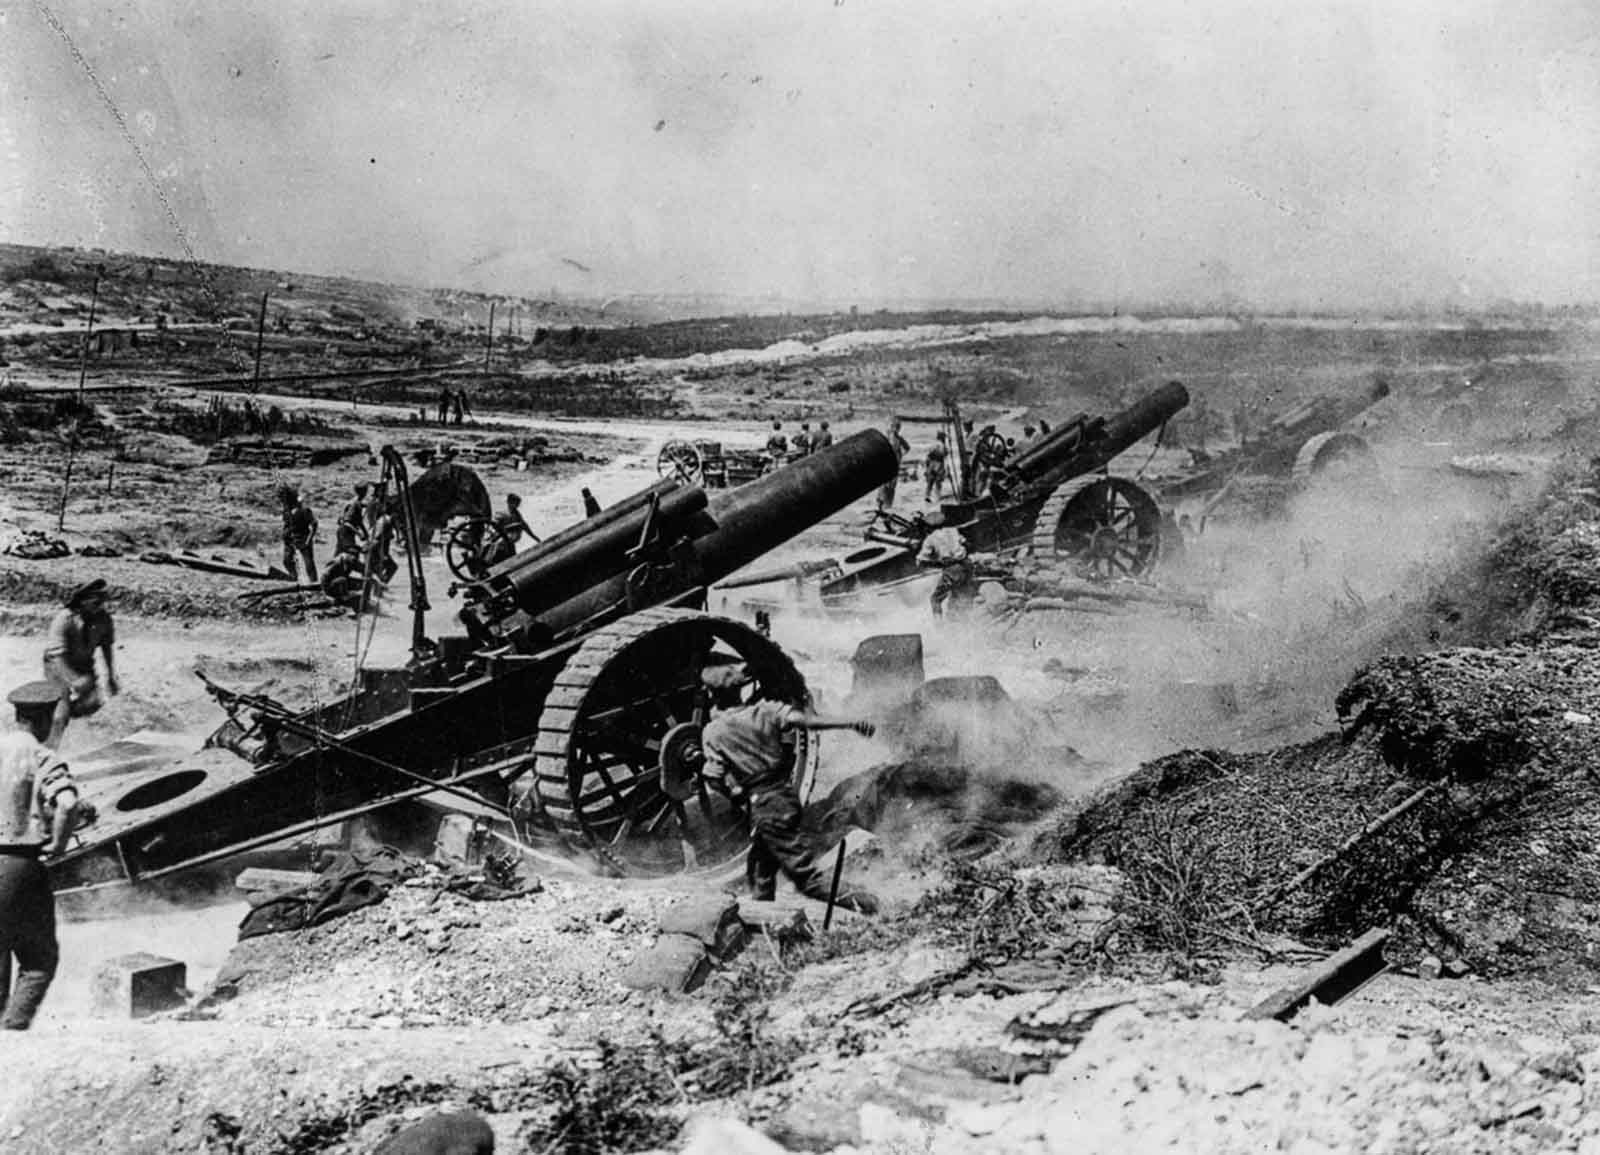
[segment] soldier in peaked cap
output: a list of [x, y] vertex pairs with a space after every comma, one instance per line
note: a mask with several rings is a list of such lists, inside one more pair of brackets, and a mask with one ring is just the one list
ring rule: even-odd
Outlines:
[[[701, 675], [717, 711], [702, 733], [706, 780], [731, 798], [747, 805], [751, 830], [751, 845], [747, 860], [747, 880], [756, 901], [773, 901], [778, 873], [783, 872], [803, 895], [826, 902], [830, 889], [822, 873], [812, 864], [813, 853], [801, 829], [801, 805], [794, 782], [794, 731], [849, 730], [869, 738], [876, 730], [870, 721], [824, 718], [784, 702], [758, 697], [745, 702], [746, 689], [755, 680], [743, 662], [710, 667]], [[876, 912], [876, 898], [860, 890], [841, 893], [837, 904], [866, 914]]]
[[106, 674], [106, 688], [112, 696], [121, 690], [112, 653], [115, 641], [114, 623], [106, 607], [108, 588], [105, 579], [94, 579], [75, 588], [67, 599], [65, 607], [52, 621], [43, 658], [43, 671], [46, 680], [58, 687], [58, 697], [51, 702], [56, 717], [47, 742], [53, 748], [58, 747], [68, 719], [92, 715], [104, 704], [95, 658], [97, 652], [102, 655]]
[[[0, 734], [0, 1030], [27, 1030], [55, 976], [59, 960], [54, 898], [41, 856], [63, 851], [78, 819], [79, 794], [66, 766], [44, 742], [51, 732], [62, 690], [52, 681], [35, 681], [10, 692], [17, 726]], [[15, 988], [11, 983], [13, 957], [17, 968]]]

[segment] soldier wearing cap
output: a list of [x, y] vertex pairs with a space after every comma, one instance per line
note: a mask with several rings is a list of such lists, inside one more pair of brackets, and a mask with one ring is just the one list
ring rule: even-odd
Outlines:
[[[708, 783], [747, 806], [752, 839], [747, 861], [747, 880], [756, 901], [773, 901], [778, 873], [783, 872], [801, 893], [823, 902], [828, 900], [830, 886], [812, 862], [812, 852], [801, 829], [801, 805], [793, 780], [795, 731], [851, 730], [869, 738], [876, 730], [870, 721], [825, 718], [783, 702], [758, 697], [745, 702], [746, 687], [755, 680], [743, 663], [711, 667], [702, 676], [711, 691], [716, 714], [703, 730], [704, 775]], [[854, 891], [839, 895], [839, 905], [871, 914], [877, 909], [877, 901], [866, 892]]]
[[[22, 686], [7, 696], [15, 710], [17, 727], [0, 734], [0, 1030], [27, 1030], [55, 976], [59, 958], [53, 891], [40, 856], [61, 853], [78, 822], [80, 805], [77, 788], [64, 764], [44, 742], [51, 731], [61, 688], [51, 681], [38, 681]], [[15, 987], [11, 985], [12, 957], [18, 966]]]
[[106, 608], [107, 584], [104, 579], [94, 579], [75, 588], [67, 599], [66, 606], [52, 621], [43, 660], [44, 678], [58, 688], [58, 695], [50, 701], [56, 717], [48, 741], [52, 748], [59, 746], [68, 718], [93, 715], [103, 705], [95, 659], [97, 651], [103, 656], [106, 673], [106, 687], [113, 696], [121, 690], [112, 654], [115, 640], [114, 622]]

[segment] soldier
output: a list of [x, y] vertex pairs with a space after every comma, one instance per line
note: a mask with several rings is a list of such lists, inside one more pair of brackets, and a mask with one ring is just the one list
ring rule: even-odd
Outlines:
[[965, 542], [956, 528], [947, 526], [936, 530], [925, 539], [915, 559], [920, 566], [941, 568], [940, 576], [930, 598], [930, 606], [935, 619], [944, 616], [944, 602], [953, 598], [967, 600], [976, 593], [975, 574]]
[[813, 437], [811, 445], [812, 453], [833, 446], [834, 438], [828, 420], [821, 420], [819, 431]]
[[304, 559], [308, 581], [316, 582], [318, 577], [314, 558], [313, 543], [317, 528], [317, 520], [309, 508], [302, 503], [299, 493], [292, 486], [284, 486], [280, 491], [282, 511], [283, 566], [290, 577], [298, 581], [297, 557]]
[[1024, 447], [1028, 446], [1035, 440], [1037, 431], [1035, 426], [1030, 422], [1024, 424], [1023, 431], [1023, 435], [1019, 443]]
[[485, 552], [484, 561], [485, 566], [492, 566], [514, 555], [521, 548], [519, 544], [524, 533], [536, 543], [537, 537], [520, 512], [521, 498], [516, 494], [508, 494], [506, 498], [506, 509], [494, 517], [494, 524], [498, 532]]
[[[754, 681], [745, 663], [734, 663], [705, 670], [703, 681], [711, 691], [716, 714], [703, 730], [704, 776], [710, 784], [748, 806], [752, 841], [747, 860], [747, 879], [755, 901], [773, 901], [778, 873], [783, 872], [801, 893], [820, 901], [828, 901], [829, 883], [812, 862], [812, 852], [801, 829], [801, 804], [793, 782], [793, 733], [798, 730], [815, 731], [848, 729], [869, 738], [876, 730], [870, 721], [823, 718], [786, 703], [763, 699], [744, 702], [744, 688]], [[863, 891], [840, 893], [837, 905], [869, 914], [877, 912], [877, 899]]]
[[359, 483], [354, 488], [352, 499], [341, 512], [336, 529], [336, 552], [359, 553], [369, 533], [368, 518], [368, 495], [371, 488], [370, 483]]
[[927, 451], [924, 462], [925, 502], [931, 505], [942, 496], [947, 473], [948, 456], [947, 435], [941, 430], [936, 433], [935, 443]]
[[449, 386], [443, 386], [438, 405], [438, 422], [441, 426], [447, 423], [450, 413], [453, 394]]
[[[21, 686], [7, 697], [15, 709], [17, 728], [0, 735], [0, 1030], [28, 1030], [55, 976], [59, 960], [54, 897], [41, 856], [60, 854], [78, 823], [80, 808], [78, 790], [65, 765], [46, 744], [61, 696], [61, 687], [47, 680]], [[18, 966], [15, 987], [11, 983], [12, 957]]]
[[900, 470], [905, 457], [911, 447], [901, 433], [901, 421], [897, 418], [893, 418], [886, 433], [894, 452], [896, 464], [895, 474], [881, 486], [877, 498], [877, 509], [881, 511], [891, 508], [894, 502]]
[[792, 440], [793, 451], [800, 456], [809, 455], [814, 449], [814, 444], [808, 422], [802, 422], [799, 431]]
[[766, 441], [766, 451], [773, 465], [783, 464], [788, 452], [788, 440], [782, 432], [782, 426], [780, 421], [773, 421], [773, 430]]
[[48, 739], [51, 748], [58, 747], [69, 717], [91, 716], [103, 706], [95, 660], [96, 651], [102, 655], [106, 672], [106, 688], [113, 696], [121, 690], [112, 655], [115, 639], [114, 623], [106, 607], [107, 585], [105, 579], [95, 579], [74, 589], [67, 600], [65, 608], [53, 618], [43, 659], [44, 678], [59, 689], [58, 697], [51, 699], [51, 707], [55, 715]]
[[375, 575], [369, 576], [363, 555], [353, 549], [339, 551], [324, 569], [319, 583], [324, 593], [335, 603], [358, 614], [375, 609], [381, 585]]

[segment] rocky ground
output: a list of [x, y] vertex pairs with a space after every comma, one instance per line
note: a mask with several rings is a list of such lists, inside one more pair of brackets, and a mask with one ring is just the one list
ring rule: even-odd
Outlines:
[[[454, 1106], [483, 1113], [504, 1150], [1117, 1151], [1148, 1149], [1343, 1151], [1600, 1150], [1600, 1024], [1591, 1013], [1595, 805], [1589, 770], [1600, 702], [1592, 667], [1600, 616], [1598, 484], [1571, 441], [1524, 415], [1523, 466], [1474, 478], [1446, 468], [1463, 443], [1430, 445], [1375, 427], [1391, 489], [1377, 509], [1315, 494], [1269, 522], [1221, 519], [1162, 580], [1206, 601], [1205, 615], [1149, 607], [1036, 615], [1017, 625], [977, 616], [933, 631], [916, 597], [855, 620], [826, 620], [785, 602], [774, 628], [826, 706], [848, 698], [850, 653], [866, 633], [923, 632], [929, 675], [995, 672], [1014, 702], [952, 765], [883, 738], [830, 744], [815, 800], [857, 771], [880, 768], [871, 810], [854, 809], [847, 870], [889, 900], [878, 921], [806, 910], [810, 936], [755, 937], [691, 995], [639, 990], [623, 981], [665, 939], [664, 920], [724, 889], [726, 876], [624, 884], [540, 860], [532, 894], [475, 902], [418, 877], [375, 905], [306, 930], [233, 942], [242, 896], [231, 888], [197, 906], [81, 911], [63, 928], [67, 963], [38, 1028], [0, 1051], [0, 1134], [8, 1151], [368, 1152], [413, 1119]], [[155, 547], [262, 556], [276, 533], [272, 468], [205, 465], [206, 445], [139, 422], [161, 416], [149, 401], [96, 407], [137, 434], [79, 451], [64, 536], [73, 549], [103, 543], [116, 557], [0, 558], [0, 676], [33, 677], [43, 623], [65, 589], [102, 574], [116, 587], [125, 693], [69, 734], [69, 756], [146, 728], [192, 739], [219, 719], [189, 669], [287, 698], [335, 692], [357, 663], [403, 660], [408, 620], [397, 603], [367, 640], [347, 617], [243, 609], [243, 581], [135, 560]], [[1038, 400], [1021, 387], [1045, 357], [962, 350], [905, 358], [857, 350], [749, 370], [705, 362], [682, 382], [693, 409], [721, 437], [756, 440], [772, 415], [846, 411], [839, 432], [927, 401], [941, 374], [979, 381], [996, 413]], [[493, 495], [520, 491], [538, 529], [572, 520], [582, 485], [608, 502], [653, 480], [657, 447], [684, 427], [614, 420], [586, 424], [502, 415], [451, 437], [466, 446], [540, 431], [543, 455], [519, 468], [490, 454], [481, 467]], [[187, 960], [196, 997], [185, 1009], [130, 1023], [89, 1018], [86, 992], [95, 962], [134, 948]], [[1312, 1006], [1287, 1023], [1244, 1018], [1252, 1006], [1373, 926], [1390, 928], [1389, 971], [1335, 1007]], [[67, 440], [47, 421], [0, 451], [4, 529], [53, 531]], [[434, 439], [378, 405], [352, 412], [326, 399], [282, 402], [359, 444]], [[372, 466], [363, 454], [297, 472], [330, 525], [342, 492]], [[868, 511], [865, 502], [817, 528], [784, 557], [848, 549]], [[1320, 349], [1327, 381], [1358, 372]], [[439, 596], [427, 625], [446, 630], [453, 607]], [[1166, 333], [1137, 356], [1182, 346]], [[833, 796], [859, 805], [860, 779]], [[203, 414], [199, 395], [166, 400]]]

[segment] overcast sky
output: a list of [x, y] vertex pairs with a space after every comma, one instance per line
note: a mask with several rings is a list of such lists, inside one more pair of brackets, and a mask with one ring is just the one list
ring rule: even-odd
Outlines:
[[1506, 297], [1562, 302], [1600, 299], [1600, 4], [1593, 0], [1087, 2], [1079, 0], [688, 0], [379, 3], [349, 1], [0, 3], [0, 240], [91, 245], [249, 265], [520, 293], [720, 292], [853, 302], [990, 297], [1030, 302], [1181, 300], [1344, 306], [1441, 299], [1468, 305]]

